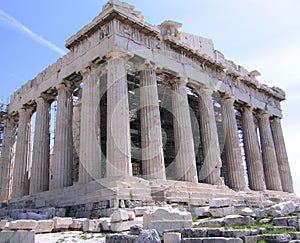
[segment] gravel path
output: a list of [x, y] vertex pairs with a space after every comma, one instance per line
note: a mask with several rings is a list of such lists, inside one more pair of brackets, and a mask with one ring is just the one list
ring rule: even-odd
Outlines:
[[43, 234], [36, 234], [35, 237], [35, 243], [75, 243], [79, 242], [90, 243], [104, 243], [105, 241], [105, 235], [104, 235], [100, 233], [85, 233], [74, 231], [70, 232], [53, 233]]

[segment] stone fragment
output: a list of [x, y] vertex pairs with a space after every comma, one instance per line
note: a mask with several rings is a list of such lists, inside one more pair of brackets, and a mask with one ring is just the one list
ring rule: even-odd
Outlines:
[[143, 214], [147, 211], [151, 209], [151, 207], [136, 207], [135, 209], [134, 207], [134, 212], [137, 217], [142, 216], [143, 216]]
[[163, 236], [164, 240], [164, 243], [180, 243], [181, 241], [181, 235], [180, 233], [172, 232], [166, 232], [166, 234], [165, 232]]
[[11, 221], [9, 224], [9, 229], [12, 230], [35, 230], [36, 226], [37, 228], [38, 222], [34, 220], [17, 220], [15, 221]]
[[289, 234], [293, 240], [298, 239], [300, 239], [300, 232], [290, 232]]
[[143, 225], [144, 229], [156, 229], [160, 235], [162, 234], [164, 230], [175, 229], [191, 228], [192, 226], [192, 218], [191, 213], [187, 212], [183, 212], [176, 209], [164, 208], [155, 208], [155, 209], [145, 212], [143, 219]]
[[130, 227], [130, 234], [135, 235], [139, 235], [143, 230], [143, 229], [142, 225], [134, 225]]
[[0, 243], [34, 243], [35, 241], [35, 235], [33, 231], [3, 231], [1, 232], [0, 233]]
[[100, 224], [101, 220], [97, 219], [91, 220], [92, 219], [88, 219], [84, 221], [83, 226], [83, 232], [99, 233], [101, 232], [101, 228]]
[[225, 217], [224, 220], [225, 225], [231, 226], [248, 225], [253, 225], [255, 222], [256, 221], [252, 218], [248, 216], [233, 215], [229, 215]]
[[189, 238], [183, 239], [182, 238], [181, 243], [243, 243], [243, 240], [239, 238], [234, 238], [216, 237], [210, 237], [206, 238]]
[[242, 237], [242, 239], [244, 242], [245, 243], [257, 243], [259, 241], [260, 237], [256, 235], [257, 236], [246, 236]]
[[72, 219], [72, 224], [70, 225], [70, 229], [75, 230], [83, 230], [83, 226], [85, 221], [89, 219], [85, 218], [80, 218], [78, 219]]
[[154, 229], [150, 229], [152, 230], [146, 230], [142, 231], [136, 240], [135, 243], [159, 243], [161, 242], [160, 239], [158, 232]]
[[217, 199], [213, 199], [209, 201], [209, 206], [210, 208], [214, 208], [229, 207], [231, 204], [231, 200], [228, 198], [215, 198]]
[[73, 222], [72, 218], [67, 218], [55, 217], [54, 219], [53, 217], [54, 225], [54, 230], [56, 231], [65, 230], [69, 229], [70, 226]]
[[269, 214], [274, 217], [281, 217], [286, 216], [295, 212], [296, 207], [295, 203], [291, 201], [286, 201], [288, 202], [284, 202], [277, 204], [276, 204], [270, 207], [269, 211], [268, 209], [268, 214]]
[[288, 234], [265, 234], [267, 235], [263, 235], [262, 238], [268, 243], [286, 243], [290, 241], [291, 239], [290, 235]]
[[266, 218], [264, 218], [260, 220], [259, 223], [264, 224], [268, 224], [272, 222], [272, 219]]
[[27, 218], [27, 214], [25, 213], [19, 213], [17, 217], [18, 220], [26, 220]]
[[232, 215], [234, 212], [234, 208], [232, 207], [223, 207], [219, 208], [210, 208], [210, 212], [212, 216], [213, 217], [218, 218], [223, 217], [228, 215]]
[[133, 211], [129, 211], [127, 212], [128, 216], [128, 220], [134, 220], [136, 217], [135, 213]]
[[110, 218], [111, 222], [111, 223], [125, 221], [129, 219], [129, 217], [127, 211], [122, 209], [117, 209], [119, 210], [114, 211], [111, 216]]
[[253, 216], [254, 215], [254, 211], [252, 209], [248, 208], [245, 208], [240, 211], [240, 215], [245, 216]]
[[223, 236], [224, 230], [223, 228], [207, 228], [207, 236], [210, 237], [219, 237]]
[[41, 220], [36, 222], [38, 222], [38, 224], [34, 231], [36, 232], [34, 233], [48, 233], [52, 232], [53, 228], [54, 228], [54, 224], [53, 220]]
[[113, 234], [108, 234], [107, 236], [106, 234], [105, 241], [107, 243], [121, 243], [119, 242], [126, 243], [135, 243], [135, 239], [136, 240], [138, 236], [133, 235], [129, 235]]
[[242, 230], [236, 229], [227, 229], [229, 230], [224, 230], [223, 235], [225, 237], [234, 237], [239, 238], [247, 236], [250, 236], [252, 232], [250, 231], [252, 230], [244, 229], [240, 229]]

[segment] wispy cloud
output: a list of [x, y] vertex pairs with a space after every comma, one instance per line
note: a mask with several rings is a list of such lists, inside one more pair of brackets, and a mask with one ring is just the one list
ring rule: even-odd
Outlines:
[[35, 33], [22, 24], [22, 23], [13, 17], [6, 13], [0, 9], [0, 22], [2, 22], [21, 32], [22, 32], [34, 40], [45, 46], [50, 49], [62, 55], [66, 54], [66, 52], [62, 49], [54, 44]]

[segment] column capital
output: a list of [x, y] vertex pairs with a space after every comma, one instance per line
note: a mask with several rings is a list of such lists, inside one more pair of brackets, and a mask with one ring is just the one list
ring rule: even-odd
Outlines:
[[253, 112], [254, 108], [254, 107], [248, 104], [246, 104], [241, 107], [242, 109], [242, 111], [248, 110], [249, 112]]
[[235, 101], [235, 98], [233, 96], [227, 95], [226, 94], [221, 97], [221, 102], [224, 103], [232, 103], [232, 105]]
[[139, 72], [146, 70], [151, 71], [156, 71], [156, 69], [158, 69], [157, 65], [153, 62], [148, 60], [144, 60], [146, 61], [140, 64], [135, 64], [136, 66], [136, 71], [140, 71]]
[[105, 56], [107, 60], [111, 59], [120, 58], [128, 59], [133, 57], [133, 54], [129, 53], [123, 51], [118, 48], [112, 48], [114, 49]]
[[55, 96], [54, 95], [46, 94], [43, 93], [35, 99], [36, 103], [40, 102], [41, 101], [50, 102], [48, 101], [55, 100]]
[[270, 113], [269, 115], [268, 111], [264, 110], [258, 110], [257, 115], [258, 118], [262, 118], [265, 117], [270, 118]]
[[174, 85], [175, 83], [178, 84], [176, 83], [181, 84], [182, 84], [186, 85], [188, 82], [188, 78], [186, 77], [177, 77], [173, 78]]
[[213, 94], [213, 90], [207, 87], [201, 87], [200, 89], [195, 92], [198, 92], [199, 94], [203, 94], [212, 95]]

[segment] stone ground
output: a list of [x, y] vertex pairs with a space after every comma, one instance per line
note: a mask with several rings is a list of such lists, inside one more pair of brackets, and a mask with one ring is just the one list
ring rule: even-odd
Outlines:
[[105, 241], [105, 235], [100, 233], [85, 233], [77, 231], [71, 231], [69, 232], [52, 233], [42, 234], [36, 234], [35, 237], [35, 243], [82, 243], [80, 242], [89, 243], [104, 243]]

